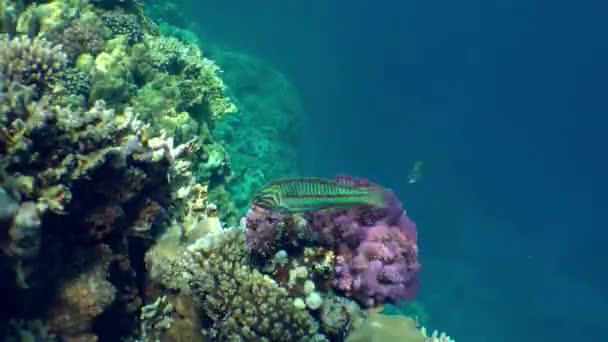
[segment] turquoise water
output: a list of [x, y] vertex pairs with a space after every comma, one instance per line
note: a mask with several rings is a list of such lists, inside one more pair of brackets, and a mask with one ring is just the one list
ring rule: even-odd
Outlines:
[[[459, 341], [557, 341], [608, 340], [603, 325], [607, 283], [601, 260], [605, 260], [606, 163], [605, 159], [607, 49], [603, 42], [607, 27], [602, 16], [606, 9], [600, 2], [498, 1], [388, 1], [381, 2], [355, 1], [258, 2], [242, 1], [193, 1], [182, 4], [180, 21], [195, 21], [203, 38], [256, 56], [284, 72], [300, 92], [306, 117], [300, 151], [303, 173], [329, 176], [342, 172], [363, 176], [394, 188], [419, 226], [423, 267], [420, 299], [428, 307], [433, 325], [447, 331]], [[419, 183], [407, 184], [407, 172], [415, 160], [425, 161], [425, 171]]]

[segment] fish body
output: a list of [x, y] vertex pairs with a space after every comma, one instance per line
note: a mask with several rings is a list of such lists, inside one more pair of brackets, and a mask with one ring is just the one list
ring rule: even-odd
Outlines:
[[327, 209], [354, 207], [364, 205], [383, 208], [387, 206], [385, 189], [375, 186], [361, 184], [346, 178], [328, 179], [313, 177], [305, 177], [301, 178], [290, 178], [282, 179], [269, 183], [256, 193], [251, 204], [266, 209], [292, 213], [312, 211]]
[[424, 167], [424, 162], [422, 161], [416, 161], [410, 169], [408, 173], [408, 183], [412, 184], [417, 182], [421, 179]]

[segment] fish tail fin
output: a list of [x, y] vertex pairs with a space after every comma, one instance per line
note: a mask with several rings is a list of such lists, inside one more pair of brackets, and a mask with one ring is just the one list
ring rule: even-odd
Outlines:
[[379, 189], [375, 191], [370, 191], [366, 197], [365, 201], [368, 205], [379, 208], [386, 208], [388, 205], [387, 197], [385, 192]]

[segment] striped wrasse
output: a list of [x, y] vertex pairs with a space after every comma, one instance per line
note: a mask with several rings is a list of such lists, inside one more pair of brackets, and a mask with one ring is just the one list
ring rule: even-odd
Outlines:
[[383, 208], [387, 206], [386, 199], [386, 190], [380, 187], [360, 184], [347, 178], [328, 179], [312, 177], [290, 178], [277, 180], [266, 185], [254, 195], [252, 205], [269, 210], [294, 213], [326, 209], [354, 207], [364, 205]]

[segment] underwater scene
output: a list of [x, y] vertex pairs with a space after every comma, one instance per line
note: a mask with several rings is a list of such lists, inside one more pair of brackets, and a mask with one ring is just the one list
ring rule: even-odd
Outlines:
[[607, 5], [586, 0], [576, 2], [507, 0], [422, 1], [93, 0], [0, 0], [0, 342], [182, 342], [186, 341], [445, 342], [608, 342], [605, 313], [608, 306], [608, 248], [608, 157], [608, 84]]

